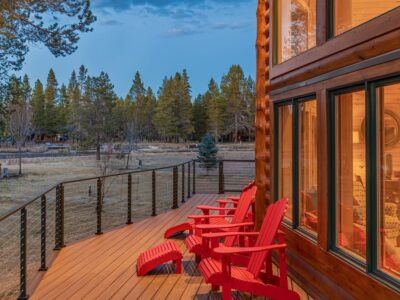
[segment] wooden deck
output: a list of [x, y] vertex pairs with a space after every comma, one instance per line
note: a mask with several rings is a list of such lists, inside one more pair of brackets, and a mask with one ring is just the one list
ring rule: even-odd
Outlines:
[[[218, 195], [196, 195], [178, 209], [167, 212], [156, 217], [149, 218], [128, 226], [83, 241], [66, 247], [61, 250], [33, 293], [30, 299], [174, 299], [221, 299], [220, 293], [211, 293], [209, 285], [204, 282], [202, 276], [198, 273], [192, 255], [186, 251], [183, 241], [183, 236], [177, 240], [184, 255], [184, 272], [180, 275], [173, 274], [173, 268], [168, 264], [164, 265], [155, 270], [148, 276], [140, 277], [136, 276], [136, 261], [139, 253], [153, 246], [163, 242], [163, 233], [165, 229], [173, 225], [186, 220], [185, 215], [197, 213], [195, 206], [201, 204], [213, 204]], [[304, 300], [313, 299], [297, 284], [289, 278], [289, 286], [297, 291]], [[235, 299], [250, 299], [250, 296], [239, 293], [234, 293]]]

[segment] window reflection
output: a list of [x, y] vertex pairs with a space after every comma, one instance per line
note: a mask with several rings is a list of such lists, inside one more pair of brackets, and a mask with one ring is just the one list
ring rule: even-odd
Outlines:
[[335, 22], [335, 30], [334, 35], [340, 34], [352, 28], [368, 21], [382, 14], [399, 6], [400, 4], [398, 0], [361, 0], [335, 0], [335, 9], [334, 13], [335, 17], [334, 24]]
[[400, 96], [400, 84], [392, 84], [377, 89], [378, 118], [378, 136], [379, 154], [378, 158], [380, 166], [379, 199], [379, 216], [378, 220], [379, 228], [379, 253], [378, 266], [383, 271], [400, 278], [400, 145], [399, 141], [400, 137], [400, 110], [399, 106]]
[[355, 256], [361, 259], [365, 259], [366, 253], [366, 209], [365, 168], [366, 161], [365, 150], [365, 91], [356, 91], [336, 96], [336, 167], [336, 202], [337, 246], [350, 254]]
[[278, 190], [278, 199], [285, 197], [289, 198], [289, 207], [286, 212], [286, 217], [292, 220], [292, 196], [293, 198], [292, 189], [292, 159], [293, 155], [292, 142], [293, 137], [292, 130], [292, 105], [286, 105], [278, 107], [279, 119], [279, 149], [279, 157], [278, 166], [279, 174], [278, 181], [279, 185]]
[[281, 0], [275, 2], [277, 14], [276, 18], [278, 30], [277, 42], [277, 63], [280, 63], [289, 59], [315, 46], [316, 44], [316, 0]]
[[316, 233], [318, 220], [317, 207], [317, 109], [316, 100], [312, 100], [310, 101], [299, 103], [299, 156], [299, 178], [300, 196], [299, 194], [300, 203], [299, 207], [300, 211], [300, 225]]

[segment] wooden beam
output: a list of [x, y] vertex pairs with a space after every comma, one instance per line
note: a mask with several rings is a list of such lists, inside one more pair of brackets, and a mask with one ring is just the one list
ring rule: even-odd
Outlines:
[[256, 86], [256, 142], [255, 146], [256, 168], [256, 184], [258, 188], [256, 196], [256, 228], [260, 228], [264, 215], [267, 204], [272, 203], [271, 190], [271, 169], [270, 165], [271, 161], [270, 140], [271, 135], [270, 116], [270, 108], [269, 93], [270, 89], [269, 72], [269, 45], [270, 41], [269, 34], [269, 23], [270, 17], [269, 10], [270, 6], [269, 0], [258, 0], [257, 17], [257, 36], [256, 45], [257, 63]]

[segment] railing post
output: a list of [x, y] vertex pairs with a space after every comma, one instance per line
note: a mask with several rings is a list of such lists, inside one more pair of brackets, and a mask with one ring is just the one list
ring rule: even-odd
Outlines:
[[193, 160], [193, 176], [192, 181], [193, 185], [192, 192], [193, 195], [196, 194], [196, 162], [197, 161]]
[[224, 194], [224, 168], [223, 161], [219, 161], [219, 194]]
[[26, 253], [27, 247], [26, 243], [27, 241], [27, 214], [26, 209], [27, 208], [23, 207], [20, 212], [21, 212], [20, 221], [20, 293], [18, 299], [19, 300], [27, 299], [26, 288], [27, 265], [26, 261], [27, 257]]
[[45, 271], [48, 269], [46, 265], [46, 216], [46, 195], [42, 195], [41, 200], [41, 262], [40, 266], [39, 271]]
[[178, 207], [178, 167], [175, 166], [173, 169], [173, 204], [172, 209], [177, 209]]
[[187, 188], [188, 192], [187, 195], [189, 199], [191, 196], [191, 187], [190, 189], [191, 185], [190, 181], [191, 174], [190, 161], [188, 164], [188, 179]]
[[185, 166], [183, 163], [181, 167], [182, 171], [182, 198], [181, 202], [184, 203], [185, 203]]
[[156, 212], [156, 173], [154, 169], [152, 172], [152, 216], [156, 216], [157, 215]]
[[126, 224], [132, 224], [132, 176], [130, 173], [128, 176], [128, 195], [127, 212], [127, 220]]
[[54, 250], [60, 250], [63, 246], [64, 248], [64, 188], [62, 184], [59, 184], [56, 188], [56, 219], [55, 226], [56, 224], [55, 233], [55, 246]]
[[97, 204], [96, 208], [97, 216], [97, 228], [96, 235], [98, 235], [102, 234], [102, 180], [103, 179], [99, 178], [97, 180]]

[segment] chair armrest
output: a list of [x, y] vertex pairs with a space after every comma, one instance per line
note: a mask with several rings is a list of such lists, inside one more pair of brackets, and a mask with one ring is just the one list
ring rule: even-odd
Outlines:
[[236, 201], [222, 199], [220, 200], [215, 201], [222, 204], [232, 204], [237, 205], [238, 202]]
[[204, 219], [221, 218], [231, 218], [235, 216], [233, 215], [190, 215], [186, 217], [188, 218], [198, 220]]
[[240, 200], [240, 196], [229, 196], [226, 198], [232, 201], [235, 201], [236, 202]]
[[202, 224], [196, 225], [196, 228], [201, 229], [212, 229], [217, 228], [215, 229], [226, 228], [231, 228], [248, 226], [252, 226], [255, 224], [252, 222], [245, 222], [245, 223], [227, 224]]
[[230, 210], [236, 210], [236, 208], [223, 208], [219, 207], [207, 206], [199, 205], [201, 206], [197, 206], [196, 208], [202, 210], [215, 210], [219, 211]]
[[247, 253], [262, 252], [275, 249], [282, 249], [286, 248], [286, 244], [274, 244], [274, 245], [255, 247], [219, 247], [214, 249], [214, 252], [224, 255], [236, 254]]
[[211, 239], [218, 238], [218, 239], [230, 236], [258, 236], [259, 234], [259, 232], [223, 232], [221, 233], [206, 233], [202, 235], [202, 237]]

